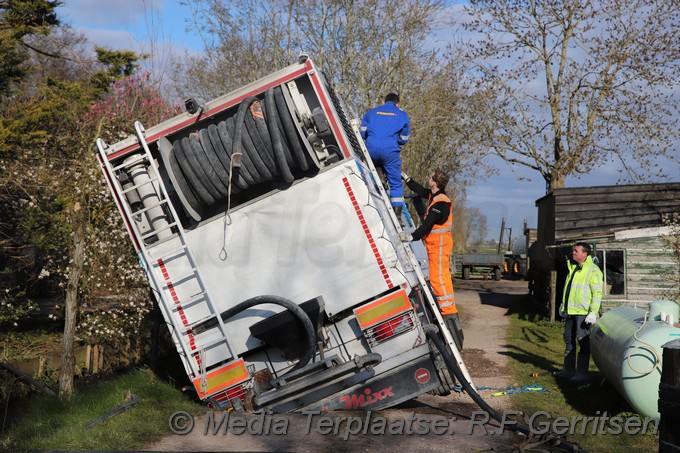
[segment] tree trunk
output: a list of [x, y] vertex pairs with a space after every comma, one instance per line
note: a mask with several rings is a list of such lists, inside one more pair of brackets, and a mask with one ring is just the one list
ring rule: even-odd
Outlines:
[[75, 367], [75, 357], [74, 350], [76, 323], [78, 307], [78, 290], [85, 260], [86, 222], [86, 213], [77, 202], [72, 211], [74, 245], [65, 298], [65, 320], [64, 331], [61, 344], [61, 367], [59, 379], [59, 397], [63, 402], [71, 399], [73, 394]]
[[553, 171], [550, 176], [550, 180], [548, 183], [549, 187], [548, 188], [548, 193], [554, 189], [564, 188], [565, 184], [565, 176], [557, 171]]

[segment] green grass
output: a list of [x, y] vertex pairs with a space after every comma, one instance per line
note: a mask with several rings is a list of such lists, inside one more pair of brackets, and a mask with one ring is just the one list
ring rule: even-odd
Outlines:
[[[142, 446], [169, 433], [168, 420], [173, 412], [183, 410], [196, 415], [205, 412], [205, 406], [192, 402], [174, 387], [161, 381], [147, 369], [139, 369], [108, 378], [77, 391], [70, 404], [62, 404], [57, 399], [42, 395], [35, 395], [21, 408], [21, 412], [9, 430], [0, 437], [0, 450], [17, 451], [58, 449], [63, 450], [123, 450], [138, 449]], [[88, 429], [84, 426], [125, 402], [130, 393], [137, 395], [139, 403], [126, 411]]]
[[[563, 324], [558, 321], [552, 324], [546, 319], [536, 314], [528, 298], [519, 300], [511, 308], [508, 313], [511, 319], [511, 325], [508, 332], [509, 364], [515, 382], [526, 384], [538, 384], [551, 391], [543, 393], [523, 393], [513, 396], [512, 408], [523, 412], [529, 416], [539, 411], [547, 411], [553, 418], [560, 417], [599, 417], [606, 411], [609, 417], [619, 416], [625, 419], [629, 417], [639, 417], [611, 385], [604, 381], [591, 359], [590, 369], [591, 379], [587, 385], [579, 385], [557, 380], [552, 376], [552, 372], [561, 369], [564, 351]], [[658, 439], [652, 434], [608, 434], [592, 433], [593, 421], [585, 428], [586, 434], [580, 434], [583, 424], [576, 424], [576, 434], [567, 434], [566, 439], [592, 452], [643, 452], [658, 451]], [[547, 422], [547, 417], [537, 418], [536, 421]], [[532, 377], [532, 373], [539, 373], [537, 378]], [[605, 425], [604, 432], [609, 431]]]

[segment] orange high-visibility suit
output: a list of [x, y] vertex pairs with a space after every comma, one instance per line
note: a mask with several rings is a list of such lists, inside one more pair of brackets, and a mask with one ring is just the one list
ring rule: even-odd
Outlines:
[[442, 315], [449, 315], [458, 313], [455, 303], [452, 278], [450, 272], [450, 258], [453, 246], [453, 240], [451, 235], [452, 217], [452, 202], [445, 194], [439, 193], [430, 200], [426, 214], [431, 210], [432, 206], [438, 202], [446, 202], [449, 206], [449, 212], [446, 220], [442, 225], [436, 224], [432, 230], [424, 237], [428, 258], [430, 281], [433, 291], [437, 298], [438, 304]]
[[452, 315], [458, 313], [455, 303], [453, 283], [450, 271], [450, 257], [453, 246], [453, 239], [451, 235], [452, 219], [452, 202], [442, 189], [434, 194], [418, 183], [409, 178], [407, 185], [422, 198], [428, 198], [427, 208], [423, 217], [423, 222], [412, 234], [413, 240], [424, 239], [428, 257], [430, 283], [437, 300], [442, 315]]

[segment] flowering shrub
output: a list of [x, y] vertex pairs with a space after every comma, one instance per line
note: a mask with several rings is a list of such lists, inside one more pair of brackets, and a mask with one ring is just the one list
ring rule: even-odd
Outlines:
[[18, 288], [5, 288], [0, 294], [0, 327], [7, 329], [14, 327], [18, 327], [20, 322], [24, 319], [37, 312], [39, 308], [37, 304], [25, 297], [25, 292]]
[[[9, 154], [2, 155], [0, 173], [8, 195], [2, 200], [3, 218], [6, 213], [14, 218], [16, 243], [31, 244], [36, 256], [24, 273], [24, 287], [43, 296], [64, 294], [73, 271], [74, 232], [79, 218], [72, 215], [71, 206], [78, 205], [84, 209], [86, 226], [83, 263], [78, 284], [79, 316], [77, 330], [79, 338], [92, 343], [115, 341], [133, 334], [151, 307], [148, 295], [148, 286], [119, 213], [110, 195], [94, 151], [95, 138], [101, 137], [113, 143], [133, 133], [135, 119], [145, 124], [154, 124], [179, 112], [179, 107], [170, 106], [152, 85], [148, 73], [120, 79], [112, 85], [108, 93], [87, 108], [87, 98], [77, 83], [58, 83], [46, 89], [39, 101], [33, 99], [24, 106], [16, 106], [16, 115], [31, 113], [22, 126], [27, 132], [15, 131], [16, 136], [25, 140]], [[12, 326], [37, 307], [25, 295], [0, 283], [0, 325]], [[64, 315], [64, 305], [59, 303], [49, 317], [54, 322], [60, 322]]]

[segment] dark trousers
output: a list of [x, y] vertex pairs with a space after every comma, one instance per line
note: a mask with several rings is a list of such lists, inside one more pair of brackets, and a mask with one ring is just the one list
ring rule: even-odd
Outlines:
[[569, 315], [566, 320], [564, 332], [565, 350], [564, 369], [569, 370], [574, 370], [577, 366], [576, 359], [577, 343], [579, 347], [578, 358], [578, 370], [587, 371], [590, 355], [590, 327], [585, 321], [586, 315]]

